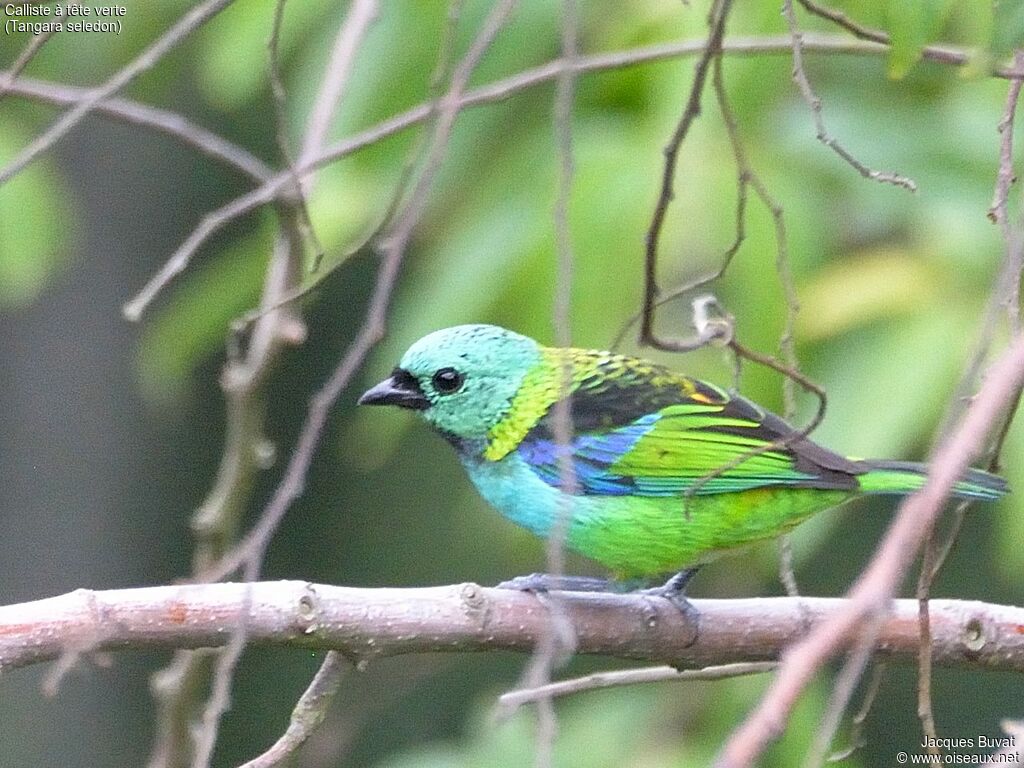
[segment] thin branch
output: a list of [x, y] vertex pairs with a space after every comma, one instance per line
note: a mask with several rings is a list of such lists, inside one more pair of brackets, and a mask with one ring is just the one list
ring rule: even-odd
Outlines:
[[[315, 291], [333, 272], [351, 257], [372, 245], [393, 222], [394, 215], [401, 209], [404, 195], [413, 176], [424, 147], [423, 142], [430, 137], [430, 132], [424, 132], [419, 137], [406, 159], [387, 208], [377, 223], [368, 229], [366, 234], [356, 238], [355, 245], [349, 246], [331, 269], [319, 272], [317, 263], [313, 265], [314, 276], [306, 283], [297, 287], [281, 298], [278, 307], [293, 302]], [[429, 95], [432, 104], [437, 105], [443, 83], [450, 73], [451, 57], [462, 6], [464, 0], [452, 0], [439, 46], [438, 59], [429, 84]], [[232, 329], [237, 334], [243, 332], [246, 328], [261, 317], [268, 309], [260, 306], [233, 320]]]
[[403, 257], [415, 226], [425, 208], [427, 195], [432, 187], [461, 104], [461, 95], [478, 63], [506, 22], [517, 0], [501, 0], [492, 10], [466, 55], [453, 72], [450, 89], [442, 101], [435, 132], [424, 165], [424, 169], [408, 202], [382, 246], [384, 253], [376, 284], [363, 325], [346, 354], [325, 385], [311, 400], [306, 419], [284, 476], [257, 522], [233, 551], [224, 557], [218, 566], [209, 570], [204, 578], [217, 580], [233, 572], [248, 562], [261, 562], [266, 547], [291, 504], [304, 491], [306, 475], [331, 408], [368, 353], [384, 335], [387, 311]]
[[814, 93], [806, 74], [803, 62], [803, 36], [798, 26], [792, 0], [783, 0], [783, 12], [792, 40], [793, 66], [793, 78], [812, 113], [817, 139], [846, 162], [865, 178], [902, 187], [914, 193], [917, 185], [909, 178], [896, 173], [873, 170], [861, 162], [831, 135], [825, 126], [820, 98]]
[[[279, 174], [259, 188], [230, 202], [205, 216], [193, 232], [169, 259], [165, 265], [123, 309], [126, 319], [136, 320], [162, 288], [184, 270], [195, 253], [210, 237], [233, 220], [276, 199], [292, 183], [288, 174]], [[435, 104], [419, 105], [346, 139], [331, 144], [315, 160], [299, 164], [296, 171], [302, 178], [319, 168], [427, 120], [434, 114]], [[575, 68], [577, 73], [606, 71], [703, 53], [706, 44], [704, 40], [649, 46], [629, 51], [580, 57]], [[555, 79], [567, 65], [560, 59], [469, 91], [460, 99], [459, 109], [499, 102], [523, 90]], [[803, 52], [863, 55], [886, 55], [888, 48], [874, 43], [853, 41], [829, 36], [803, 35]], [[753, 37], [733, 39], [722, 43], [722, 52], [742, 56], [786, 53], [791, 51], [791, 38]], [[960, 51], [947, 51], [946, 63], [964, 67], [969, 61], [967, 54]], [[1024, 76], [1024, 72], [1002, 68], [993, 73], [999, 77]]]
[[0, 77], [0, 98], [6, 95], [14, 83], [43, 47], [52, 37], [55, 33], [52, 28], [37, 35], [33, 35], [9, 70]]
[[832, 22], [852, 33], [857, 38], [871, 41], [886, 45], [890, 44], [890, 38], [888, 34], [882, 31], [869, 28], [849, 18], [845, 13], [816, 4], [813, 0], [798, 0], [803, 7], [810, 13]]
[[792, 539], [789, 534], [785, 534], [779, 538], [779, 578], [788, 596], [793, 597], [798, 597], [800, 593], [798, 585], [796, 581], [792, 543]]
[[[998, 172], [992, 202], [988, 212], [988, 217], [1002, 228], [1004, 240], [1009, 240], [1009, 218], [1007, 214], [1007, 206], [1010, 189], [1016, 178], [1013, 166], [1013, 140], [1014, 118], [1024, 78], [1011, 79], [1003, 114], [996, 128], [1001, 136]], [[1017, 51], [1014, 58], [1014, 68], [1019, 69], [1024, 68], [1024, 52]]]
[[[788, 243], [782, 206], [769, 193], [763, 181], [750, 164], [740, 135], [737, 121], [729, 100], [724, 81], [722, 57], [716, 57], [713, 63], [712, 84], [721, 115], [724, 121], [737, 168], [737, 200], [736, 233], [734, 243], [726, 253], [716, 279], [721, 277], [745, 238], [745, 218], [748, 187], [753, 186], [759, 199], [772, 216], [776, 242], [776, 268], [783, 291], [787, 308], [786, 317], [779, 344], [783, 360], [789, 370], [799, 371], [799, 363], [796, 355], [794, 329], [799, 306], [788, 255]], [[794, 597], [800, 594], [794, 571], [790, 534], [783, 534], [779, 540], [779, 577], [788, 595]], [[784, 407], [783, 418], [790, 423], [796, 418], [795, 380], [788, 375], [783, 377], [782, 388]], [[737, 357], [736, 386], [739, 387], [739, 359]]]
[[820, 768], [826, 761], [829, 749], [859, 681], [873, 654], [883, 616], [876, 616], [858, 640], [839, 673], [804, 764], [806, 768]]
[[863, 727], [879, 692], [886, 668], [885, 663], [877, 663], [874, 668], [874, 672], [868, 684], [860, 707], [852, 719], [852, 726], [849, 746], [843, 750], [830, 754], [827, 762], [840, 762], [847, 759], [867, 743], [863, 733]]
[[[971, 388], [990, 350], [1000, 309], [1005, 309], [1011, 333], [1020, 335], [1019, 285], [1024, 259], [1024, 243], [1019, 228], [1011, 225], [1007, 211], [1010, 188], [1015, 180], [1013, 165], [1013, 135], [1014, 119], [1024, 79], [1011, 80], [998, 130], [1001, 137], [998, 169], [992, 203], [988, 213], [989, 218], [1000, 227], [1005, 249], [1003, 264], [989, 300], [985, 318], [976, 348], [958, 387], [956, 396], [945, 420], [943, 435], [953, 415], [960, 408], [959, 397]], [[922, 641], [918, 662], [917, 712], [930, 754], [941, 760], [932, 701], [932, 661], [930, 639], [930, 614], [929, 601], [931, 588], [958, 536], [969, 502], [965, 501], [957, 505], [953, 513], [950, 528], [941, 547], [936, 541], [934, 528], [930, 527], [926, 538], [916, 592], [919, 603], [919, 622]], [[994, 444], [988, 464], [990, 471], [998, 471], [1002, 447], [1020, 401], [1021, 393], [1018, 389]], [[1024, 53], [1018, 51], [1014, 58], [1014, 68], [1020, 68], [1024, 63]]]
[[[295, 165], [288, 139], [287, 122], [287, 95], [281, 71], [280, 54], [280, 38], [287, 0], [277, 0], [273, 16], [272, 28], [268, 43], [268, 72], [274, 107], [276, 140], [279, 152], [284, 161], [285, 170], [291, 179], [293, 192], [291, 204], [297, 212], [296, 222], [299, 226], [303, 240], [310, 243], [314, 253], [314, 264], [319, 264], [323, 254], [323, 247], [316, 233], [309, 213], [307, 199], [308, 191], [301, 182], [295, 169]], [[347, 26], [343, 22], [342, 30]]]
[[[121, 98], [105, 99], [92, 108], [96, 113], [151, 128], [172, 136], [219, 160], [234, 166], [260, 181], [271, 176], [273, 171], [245, 150], [193, 124], [178, 114]], [[698, 40], [649, 46], [626, 51], [580, 57], [576, 66], [579, 73], [601, 72], [699, 54], [706, 41]], [[557, 60], [476, 89], [468, 94], [463, 106], [470, 107], [502, 100], [519, 91], [556, 78], [563, 62]], [[0, 77], [9, 82], [8, 94], [73, 106], [90, 95], [92, 89], [49, 83], [29, 78], [19, 78], [10, 84], [12, 70], [0, 72]], [[842, 37], [805, 33], [803, 37], [803, 53], [884, 56], [889, 51], [886, 45], [853, 41]], [[723, 41], [723, 53], [738, 56], [779, 55], [791, 52], [790, 37], [738, 37]], [[948, 47], [926, 47], [923, 52], [924, 58], [958, 67], [969, 65], [970, 57], [965, 51]], [[380, 124], [386, 129], [383, 137], [405, 129], [426, 119], [418, 107]], [[346, 139], [332, 146], [314, 163], [318, 167], [362, 148], [366, 143], [352, 148]], [[1024, 69], [996, 67], [991, 76], [1010, 79], [1024, 77]], [[278, 189], [260, 204], [265, 204], [278, 193]]]
[[[992, 204], [989, 211], [990, 218], [999, 225], [1006, 248], [1007, 272], [1016, 278], [1007, 281], [1004, 302], [1012, 333], [1017, 334], [1021, 333], [1020, 312], [1020, 275], [1024, 265], [1024, 245], [1020, 242], [1024, 236], [1019, 227], [1015, 228], [1011, 225], [1007, 211], [1010, 188], [1017, 178], [1013, 168], [1013, 144], [1014, 120], [1024, 78], [1012, 79], [1008, 92], [1004, 112], [997, 127], [1001, 137], [999, 169]], [[1024, 51], [1016, 51], [1014, 59], [1014, 68], [1024, 67]]]
[[341, 678], [350, 666], [338, 651], [329, 651], [319, 670], [293, 710], [288, 728], [272, 747], [259, 756], [243, 764], [240, 768], [272, 768], [283, 765], [324, 721], [329, 706], [340, 686]]
[[214, 652], [207, 648], [193, 651], [178, 651], [169, 665], [151, 676], [150, 683], [151, 693], [157, 704], [156, 734], [153, 747], [147, 764], [147, 768], [164, 768], [188, 765], [187, 745], [191, 743], [191, 728], [195, 712], [202, 700], [203, 690], [207, 682]]
[[[754, 174], [747, 161], [744, 148], [740, 140], [736, 123], [724, 86], [721, 56], [713, 59], [712, 82], [720, 113], [726, 126], [736, 166], [737, 188], [733, 242], [725, 250], [715, 271], [690, 280], [663, 295], [657, 297], [652, 307], [643, 306], [623, 324], [610, 346], [612, 350], [617, 349], [629, 331], [648, 313], [687, 294], [697, 291], [724, 276], [746, 237], [746, 214], [751, 178]], [[727, 44], [723, 41], [723, 52]]]
[[[555, 241], [556, 277], [552, 307], [552, 318], [556, 344], [566, 349], [572, 345], [571, 324], [572, 286], [574, 267], [570, 214], [574, 169], [572, 115], [576, 79], [575, 66], [578, 55], [579, 24], [575, 0], [561, 0], [561, 58], [567, 65], [559, 74], [556, 83], [553, 120], [557, 169], [556, 196], [553, 208], [553, 225]], [[548, 572], [558, 579], [565, 571], [565, 543], [573, 513], [577, 481], [575, 466], [569, 453], [573, 437], [571, 392], [572, 366], [567, 357], [560, 366], [560, 395], [553, 409], [555, 441], [559, 448], [558, 463], [561, 493], [553, 525], [545, 547]], [[547, 595], [544, 599], [550, 610], [550, 628], [538, 644], [525, 674], [522, 687], [537, 691], [550, 684], [554, 667], [570, 659], [576, 642], [571, 625], [557, 599]], [[537, 729], [534, 764], [536, 768], [550, 768], [554, 762], [557, 722], [551, 697], [542, 695], [537, 701]]]
[[438, 53], [428, 85], [427, 100], [430, 110], [422, 125], [428, 129], [419, 132], [405, 158], [386, 209], [372, 233], [364, 239], [364, 244], [373, 242], [393, 225], [396, 216], [404, 207], [407, 195], [414, 186], [412, 182], [424, 157], [430, 139], [436, 129], [436, 119], [445, 85], [451, 77], [459, 24], [465, 0], [450, 0], [445, 22], [438, 45]]
[[668, 208], [674, 196], [674, 185], [679, 151], [694, 121], [701, 113], [701, 101], [709, 65], [712, 59], [721, 55], [725, 26], [732, 0], [715, 0], [709, 13], [707, 41], [694, 69], [694, 78], [681, 116], [663, 152], [665, 157], [659, 195], [645, 239], [644, 284], [645, 288], [640, 338], [642, 343], [654, 343], [654, 308], [659, 291], [656, 273], [659, 243]]
[[299, 166], [305, 166], [321, 154], [330, 127], [349, 81], [356, 55], [378, 13], [378, 0], [354, 0], [344, 23], [340, 26], [312, 108], [310, 112], [299, 156]]
[[[849, 593], [849, 602], [825, 623], [817, 627], [784, 654], [782, 667], [760, 704], [726, 744], [717, 764], [723, 768], [751, 766], [768, 743], [782, 732], [798, 697], [822, 664], [858, 634], [872, 616], [890, 611], [893, 595], [920, 546], [928, 527], [932, 525], [954, 484], [981, 449], [987, 434], [1014, 398], [1024, 379], [1024, 340], [1017, 340], [994, 366], [957, 430], [934, 456], [925, 486], [902, 503], [893, 522], [870, 563]], [[982, 626], [975, 634], [985, 642]]]
[[581, 677], [558, 681], [533, 689], [523, 689], [502, 694], [498, 701], [500, 718], [507, 718], [514, 714], [521, 706], [546, 699], [571, 695], [605, 688], [664, 682], [711, 681], [774, 671], [777, 667], [776, 662], [740, 662], [697, 669], [681, 670], [671, 666], [660, 666], [600, 672]]
[[243, 604], [236, 630], [218, 655], [213, 670], [211, 691], [198, 721], [194, 726], [192, 768], [209, 768], [217, 741], [221, 718], [230, 706], [230, 692], [235, 670], [247, 643], [246, 618], [249, 612], [251, 600], [251, 591], [247, 590], [243, 599]]
[[934, 526], [929, 526], [925, 536], [921, 565], [916, 592], [919, 608], [919, 628], [921, 640], [918, 657], [917, 713], [927, 745], [926, 749], [929, 754], [941, 760], [941, 752], [936, 745], [938, 738], [934, 716], [931, 691], [932, 658], [931, 627], [929, 603], [931, 584], [939, 571], [935, 561], [938, 555]]
[[156, 64], [160, 59], [192, 33], [230, 4], [231, 0], [207, 0], [190, 9], [152, 45], [100, 86], [89, 90], [86, 96], [37, 137], [0, 171], [0, 186], [22, 170], [38, 156], [49, 149], [86, 116], [101, 102], [121, 90], [141, 74]]
[[[424, 588], [352, 588], [293, 581], [195, 584], [98, 591], [81, 590], [42, 600], [0, 607], [0, 666], [6, 675], [13, 669], [56, 659], [84, 638], [100, 638], [95, 647], [99, 651], [222, 647], [232, 639], [234, 627], [245, 621], [251, 643], [321, 650], [337, 650], [353, 660], [429, 652], [532, 651], [540, 634], [550, 625], [547, 610], [529, 593], [464, 584]], [[702, 620], [695, 640], [680, 612], [667, 601], [636, 594], [558, 592], [579, 640], [578, 652], [687, 667], [793, 658], [786, 649], [805, 634], [805, 615], [815, 631], [830, 625], [837, 612], [851, 608], [851, 601], [838, 598], [802, 598], [691, 599]], [[1024, 608], [972, 601], [933, 600], [932, 609], [936, 664], [947, 666], [1024, 672]], [[918, 646], [916, 600], [895, 600], [879, 631], [879, 654], [912, 663]], [[100, 632], [97, 627], [97, 604], [106, 618]]]
[[[304, 165], [318, 155], [322, 150], [326, 137], [350, 78], [357, 52], [365, 39], [370, 27], [378, 15], [378, 0], [354, 0], [344, 22], [339, 28], [324, 75], [310, 113], [298, 159], [299, 165]], [[300, 181], [292, 168], [303, 204], [316, 255], [312, 265], [312, 271], [318, 271], [323, 254], [323, 248], [317, 239], [304, 201], [312, 195], [314, 178], [311, 174]]]
[[[235, 170], [240, 171], [259, 184], [269, 181], [275, 175], [273, 169], [247, 150], [196, 124], [176, 112], [150, 106], [124, 98], [112, 98], [95, 105], [95, 114], [112, 118], [128, 124], [142, 126], [172, 137]], [[86, 98], [89, 93], [88, 89], [29, 78], [20, 78], [7, 86], [9, 94], [53, 104], [74, 105]], [[0, 73], [0, 78], [9, 77], [10, 71]]]
[[[820, 5], [812, 0], [797, 0], [809, 13], [834, 23], [850, 32], [859, 39], [889, 46], [891, 42], [889, 34], [881, 30], [870, 28], [850, 18], [843, 12]], [[921, 57], [927, 60], [959, 66], [969, 64], [970, 58], [966, 53], [947, 46], [938, 46], [925, 46], [921, 51]], [[991, 69], [990, 73], [996, 76], [1009, 79], [1019, 79], [1022, 74], [1022, 63], [1016, 59], [1011, 67], [997, 66]]]
[[[282, 343], [298, 319], [285, 309], [266, 312], [254, 330], [244, 359], [230, 361], [225, 369], [222, 381], [227, 403], [227, 427], [223, 451], [214, 484], [191, 520], [196, 539], [192, 574], [202, 573], [222, 556], [236, 539], [239, 519], [250, 498], [259, 464], [258, 447], [263, 440], [264, 410], [262, 385]], [[154, 675], [153, 686], [157, 701], [157, 736], [149, 763], [150, 768], [176, 768], [189, 764], [189, 754], [199, 755], [209, 741], [209, 728], [193, 733], [192, 720], [202, 695], [200, 681], [205, 681], [210, 674], [211, 660], [207, 655], [179, 652], [169, 666]], [[295, 226], [289, 226], [282, 210], [283, 233], [277, 238], [266, 274], [261, 305], [273, 306], [297, 276], [295, 254], [301, 251], [301, 238]], [[223, 654], [216, 661], [216, 669], [223, 669], [226, 663]], [[211, 723], [210, 710], [207, 706], [202, 719]], [[194, 735], [198, 750], [190, 750]]]
[[[244, 361], [231, 362], [225, 372], [224, 381], [229, 404], [229, 434], [240, 431], [248, 421], [262, 424], [261, 387], [262, 373], [269, 367], [281, 340], [299, 341], [306, 336], [301, 318], [284, 301], [300, 282], [303, 271], [302, 241], [311, 241], [318, 255], [322, 252], [310, 221], [304, 194], [312, 191], [312, 175], [303, 188], [292, 163], [286, 135], [285, 93], [279, 65], [279, 40], [285, 4], [282, 0], [276, 5], [269, 49], [271, 87], [274, 92], [279, 147], [285, 160], [293, 194], [277, 206], [283, 233], [267, 272], [267, 287]], [[236, 543], [236, 518], [230, 506], [218, 502], [223, 497], [248, 498], [252, 485], [230, 469], [240, 465], [253, 469], [256, 442], [261, 436], [250, 432], [244, 441], [228, 441], [222, 462], [227, 471], [218, 477], [218, 484], [198, 518], [201, 531], [211, 527], [218, 530], [230, 523], [230, 536], [214, 551], [200, 542], [201, 562], [197, 563], [196, 572], [201, 573], [216, 559], [223, 556], [228, 546]], [[330, 84], [321, 89], [314, 106], [315, 118], [310, 125], [310, 132], [324, 131], [337, 106], [355, 55], [376, 12], [375, 2], [356, 2], [340, 26], [335, 49], [328, 63], [329, 69], [344, 64], [341, 71], [328, 71], [322, 79]], [[208, 768], [212, 759], [221, 720], [230, 705], [230, 692], [234, 673], [246, 645], [246, 628], [244, 623], [237, 626], [230, 642], [216, 660], [211, 691], [194, 736], [193, 768]], [[263, 557], [249, 561], [245, 573], [247, 582], [257, 579]], [[321, 136], [303, 142], [312, 151], [318, 149]], [[324, 664], [328, 670], [332, 663], [330, 658]], [[225, 522], [226, 515], [232, 515], [232, 521]]]
[[[792, 379], [820, 398], [817, 413], [808, 426], [780, 440], [744, 453], [697, 480], [686, 494], [685, 514], [689, 515], [689, 500], [709, 481], [749, 459], [767, 451], [783, 447], [804, 438], [817, 427], [824, 415], [827, 401], [824, 391], [796, 369], [747, 348], [736, 340], [732, 331], [732, 318], [726, 317], [722, 328], [708, 326], [709, 333], [698, 323], [698, 340], [677, 341], [659, 338], [654, 331], [654, 317], [659, 292], [656, 273], [658, 244], [669, 205], [674, 195], [674, 181], [678, 154], [693, 122], [701, 112], [701, 98], [709, 64], [721, 57], [725, 23], [732, 0], [721, 0], [713, 5], [709, 17], [709, 36], [704, 51], [695, 68], [694, 78], [683, 113], [664, 152], [665, 160], [660, 193], [645, 240], [644, 289], [640, 341], [665, 351], [689, 351], [710, 342], [726, 343], [737, 356], [768, 366]], [[785, 232], [782, 226], [781, 209], [768, 194], [762, 182], [749, 170], [727, 100], [719, 67], [713, 77], [720, 107], [728, 129], [739, 171], [740, 185], [737, 209], [737, 235], [734, 244], [726, 253], [719, 274], [725, 270], [742, 241], [745, 206], [745, 184], [750, 183], [774, 216], [780, 260], [785, 256]], [[695, 301], [695, 311], [701, 306]]]

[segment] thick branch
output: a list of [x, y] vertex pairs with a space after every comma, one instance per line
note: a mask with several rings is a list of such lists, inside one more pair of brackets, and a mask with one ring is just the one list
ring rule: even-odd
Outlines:
[[[456, 652], [499, 650], [532, 651], [539, 635], [548, 630], [549, 610], [532, 594], [468, 584], [414, 589], [349, 588], [292, 581], [241, 584], [199, 584], [102, 591], [79, 590], [58, 597], [0, 607], [0, 670], [51, 660], [70, 652], [216, 647], [226, 644], [241, 621], [245, 623], [249, 642], [335, 650], [352, 659], [441, 651]], [[559, 592], [559, 600], [577, 635], [579, 652], [692, 667], [743, 661], [771, 660], [847, 602], [837, 598], [767, 598], [692, 600], [701, 617], [698, 638], [688, 646], [684, 618], [665, 600], [638, 595]], [[1024, 608], [958, 600], [934, 600], [930, 603], [935, 664], [1024, 671]], [[892, 611], [882, 624], [877, 641], [880, 653], [913, 662], [918, 652], [917, 600], [894, 600]]]

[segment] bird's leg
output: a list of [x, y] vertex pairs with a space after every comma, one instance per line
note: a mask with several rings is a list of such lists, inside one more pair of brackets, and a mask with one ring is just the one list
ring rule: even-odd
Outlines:
[[496, 588], [538, 592], [561, 591], [596, 592], [604, 592], [612, 590], [612, 582], [606, 579], [595, 577], [567, 576], [542, 573], [533, 573], [528, 575], [516, 577], [510, 580], [499, 583]]
[[695, 566], [676, 573], [662, 586], [648, 589], [640, 590], [641, 594], [666, 598], [682, 615], [687, 624], [693, 628], [693, 639], [696, 639], [699, 616], [699, 612], [685, 596], [686, 589], [690, 581], [697, 572], [700, 566]]

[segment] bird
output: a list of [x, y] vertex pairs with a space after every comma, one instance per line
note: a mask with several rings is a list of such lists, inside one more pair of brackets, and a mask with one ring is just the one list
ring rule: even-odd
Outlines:
[[[544, 346], [528, 337], [495, 325], [471, 324], [437, 330], [411, 344], [390, 376], [360, 396], [359, 405], [395, 406], [416, 412], [451, 445], [481, 496], [508, 519], [545, 539], [564, 526], [564, 546], [607, 567], [612, 580], [567, 577], [566, 588], [601, 589], [609, 583], [627, 583], [675, 574], [654, 592], [686, 609], [685, 588], [697, 569], [720, 556], [784, 534], [814, 514], [867, 494], [907, 495], [924, 486], [928, 468], [920, 463], [849, 458], [815, 443], [774, 414], [739, 395], [644, 359], [600, 350]], [[952, 490], [955, 498], [993, 501], [1008, 492], [1003, 477], [970, 468]], [[506, 583], [518, 589], [546, 589], [551, 581], [539, 573]], [[565, 429], [565, 407], [556, 404], [568, 398], [569, 430]]]

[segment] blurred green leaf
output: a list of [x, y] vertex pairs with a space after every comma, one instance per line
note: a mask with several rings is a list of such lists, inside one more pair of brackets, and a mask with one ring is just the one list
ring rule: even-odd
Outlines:
[[911, 68], [920, 58], [922, 48], [934, 39], [941, 29], [953, 5], [952, 0], [889, 0], [887, 7], [887, 17], [891, 40], [891, 47], [889, 57], [889, 76], [898, 79], [907, 75]]
[[864, 253], [827, 265], [817, 273], [815, 280], [804, 288], [801, 295], [801, 308], [797, 329], [801, 337], [809, 341], [833, 337], [858, 325], [906, 315], [934, 300], [943, 283], [934, 266], [903, 251], [894, 249], [879, 249]]
[[224, 349], [231, 321], [256, 306], [272, 242], [273, 230], [265, 218], [263, 223], [248, 235], [202, 262], [190, 265], [188, 278], [180, 282], [169, 297], [146, 322], [139, 348], [137, 363], [143, 392], [148, 398], [159, 401], [180, 396], [194, 368], [214, 353]]
[[924, 3], [917, 0], [888, 0], [888, 17], [891, 42], [889, 58], [889, 75], [893, 78], [902, 78], [919, 59], [921, 50], [927, 41], [926, 30], [927, 15]]
[[[21, 173], [0, 187], [0, 222], [4, 222], [3, 234], [0, 238], [0, 306], [23, 306], [35, 300], [64, 265], [68, 250], [69, 233], [75, 225], [64, 181], [54, 167], [52, 155], [38, 159]], [[0, 166], [13, 158], [31, 139], [31, 135], [12, 119], [0, 117]]]
[[990, 3], [984, 3], [988, 8], [987, 19], [990, 26], [991, 52], [998, 59], [1011, 55], [1013, 50], [1024, 45], [1024, 0], [994, 0]]
[[[269, 89], [269, 43], [276, 0], [245, 0], [231, 5], [200, 31], [201, 51], [199, 63], [203, 73], [200, 83], [210, 101], [223, 109], [236, 109]], [[313, 45], [320, 51], [329, 39], [316, 39], [334, 27], [336, 20], [341, 18], [335, 4], [327, 0], [306, 0], [300, 3], [288, 3], [282, 25], [279, 47], [283, 70], [296, 49]]]
[[[726, 738], [762, 692], [768, 676], [753, 676], [707, 683], [700, 682], [651, 684], [592, 691], [555, 701], [559, 732], [554, 745], [554, 765], [558, 768], [618, 768], [632, 765], [647, 768], [704, 768], [712, 763]], [[508, 722], [496, 723], [491, 715], [493, 698], [479, 703], [467, 737], [457, 744], [430, 744], [381, 761], [380, 768], [477, 768], [481, 765], [496, 768], [530, 765], [536, 753], [536, 723], [529, 705], [522, 708]], [[800, 764], [817, 730], [824, 703], [821, 685], [811, 687], [803, 696], [783, 737], [768, 750], [760, 765], [782, 768]], [[859, 764], [856, 755], [843, 763], [851, 768]]]

